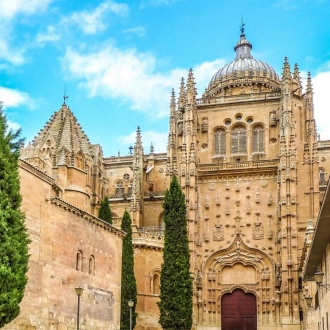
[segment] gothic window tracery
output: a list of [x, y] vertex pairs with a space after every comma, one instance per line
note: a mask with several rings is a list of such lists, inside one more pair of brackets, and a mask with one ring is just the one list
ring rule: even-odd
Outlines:
[[214, 137], [214, 154], [219, 156], [227, 154], [226, 153], [226, 134], [224, 129], [219, 129], [215, 132]]
[[264, 128], [260, 125], [253, 128], [252, 133], [253, 138], [252, 139], [252, 152], [255, 153], [262, 153], [265, 151], [264, 136]]
[[118, 181], [116, 184], [115, 190], [115, 194], [118, 196], [123, 196], [125, 192], [125, 190], [124, 185], [122, 181]]
[[234, 128], [231, 134], [232, 142], [232, 153], [235, 154], [246, 154], [247, 152], [247, 137], [246, 130], [245, 128], [241, 126], [236, 126], [238, 127]]

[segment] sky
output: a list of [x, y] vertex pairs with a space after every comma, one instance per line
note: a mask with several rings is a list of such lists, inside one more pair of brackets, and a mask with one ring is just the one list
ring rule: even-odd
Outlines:
[[241, 21], [244, 20], [246, 37], [253, 46], [252, 56], [269, 64], [281, 75], [284, 57], [288, 57], [292, 69], [296, 62], [303, 78], [310, 72], [313, 80], [315, 113], [318, 131], [322, 139], [330, 139], [328, 124], [330, 117], [330, 104], [327, 100], [330, 90], [330, 0], [125, 0], [0, 0], [0, 95], [10, 127], [15, 129], [20, 127], [27, 143], [33, 139], [43, 127], [54, 112], [59, 110], [63, 103], [63, 95], [68, 96], [66, 102], [92, 143], [101, 145], [105, 157], [129, 154], [129, 146], [134, 145], [137, 127], [140, 125], [144, 151], [149, 154], [151, 142], [156, 153], [166, 152], [170, 98], [172, 87], [178, 96], [181, 77], [187, 78], [189, 69], [193, 70], [199, 98], [214, 74], [223, 66], [233, 60], [235, 56], [233, 48], [239, 39]]

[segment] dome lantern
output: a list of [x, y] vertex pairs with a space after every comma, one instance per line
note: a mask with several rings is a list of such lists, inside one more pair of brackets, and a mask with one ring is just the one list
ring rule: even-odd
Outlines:
[[240, 39], [237, 43], [234, 48], [236, 55], [235, 59], [231, 62], [227, 64], [215, 73], [211, 80], [204, 96], [208, 97], [212, 97], [220, 93], [225, 96], [226, 92], [226, 88], [230, 89], [231, 95], [236, 94], [235, 89], [238, 95], [242, 93], [242, 87], [246, 89], [246, 93], [252, 93], [256, 90], [260, 90], [259, 86], [264, 85], [268, 91], [278, 91], [280, 87], [280, 80], [278, 75], [271, 66], [264, 62], [253, 58], [251, 54], [252, 44], [245, 38], [244, 25], [246, 24], [242, 24], [241, 29]]

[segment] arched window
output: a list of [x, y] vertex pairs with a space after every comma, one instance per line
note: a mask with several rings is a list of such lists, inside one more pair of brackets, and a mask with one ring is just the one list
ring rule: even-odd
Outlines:
[[226, 153], [226, 134], [224, 129], [220, 129], [216, 131], [214, 137], [214, 154], [217, 155], [225, 155]]
[[93, 255], [91, 255], [89, 259], [89, 274], [94, 275], [95, 273], [95, 259]]
[[83, 262], [82, 264], [83, 259], [83, 255], [82, 251], [79, 250], [76, 256], [76, 270], [82, 271], [83, 269]]
[[122, 181], [118, 181], [116, 185], [115, 192], [116, 195], [119, 196], [123, 196], [125, 192], [125, 190], [124, 185]]
[[232, 154], [246, 154], [247, 150], [247, 149], [246, 129], [242, 127], [238, 127], [233, 130], [231, 135], [232, 137]]
[[319, 184], [323, 185], [326, 184], [326, 173], [324, 169], [322, 168], [320, 168], [319, 171]]
[[252, 152], [255, 153], [262, 153], [265, 151], [264, 148], [264, 131], [263, 127], [259, 126], [253, 128], [252, 133], [253, 133]]
[[154, 273], [153, 278], [152, 289], [152, 293], [155, 294], [159, 295], [160, 293], [160, 277], [159, 273]]

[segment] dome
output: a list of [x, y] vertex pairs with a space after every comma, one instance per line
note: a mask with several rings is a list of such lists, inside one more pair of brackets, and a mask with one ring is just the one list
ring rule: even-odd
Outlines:
[[245, 38], [244, 29], [242, 26], [241, 31], [240, 39], [234, 48], [236, 55], [235, 59], [233, 61], [226, 65], [215, 73], [210, 82], [207, 90], [207, 94], [217, 94], [219, 90], [228, 87], [235, 87], [254, 84], [267, 84], [272, 89], [278, 89], [280, 80], [278, 75], [272, 67], [266, 63], [253, 58], [251, 54], [252, 44]]

